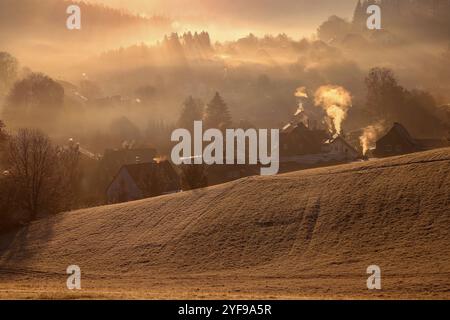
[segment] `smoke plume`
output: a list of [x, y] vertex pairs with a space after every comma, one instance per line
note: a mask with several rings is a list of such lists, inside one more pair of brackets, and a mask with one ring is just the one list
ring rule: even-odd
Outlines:
[[369, 127], [364, 128], [362, 136], [360, 136], [360, 140], [361, 146], [363, 150], [363, 155], [366, 155], [368, 151], [369, 150], [374, 147], [375, 147], [375, 143], [378, 138], [385, 128], [384, 121], [381, 121], [376, 124], [368, 126]]
[[322, 86], [318, 88], [315, 94], [315, 105], [320, 106], [326, 111], [327, 116], [330, 121], [327, 121], [329, 125], [330, 132], [340, 134], [342, 133], [342, 122], [346, 119], [348, 111], [352, 105], [352, 101], [351, 94], [344, 88], [340, 86], [326, 85], [328, 86]]

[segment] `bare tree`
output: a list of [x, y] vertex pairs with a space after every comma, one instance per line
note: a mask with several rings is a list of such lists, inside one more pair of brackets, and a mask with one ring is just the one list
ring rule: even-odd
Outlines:
[[56, 156], [55, 150], [47, 136], [37, 130], [21, 129], [17, 134], [11, 137], [9, 144], [8, 156], [10, 167], [10, 173], [15, 183], [17, 184], [22, 195], [20, 201], [24, 209], [28, 211], [30, 215], [30, 219], [34, 220], [44, 205], [49, 195], [45, 191], [49, 186], [51, 178], [54, 175]]
[[44, 134], [37, 130], [25, 129], [20, 129], [17, 134], [12, 136], [9, 142], [8, 153], [9, 173], [20, 195], [17, 200], [20, 206], [29, 213], [30, 219], [33, 220], [37, 218], [38, 214], [45, 213], [53, 213], [75, 207], [76, 192], [79, 174], [78, 169], [79, 152], [77, 146], [72, 145], [62, 148], [53, 146], [49, 138]]
[[56, 153], [55, 174], [52, 180], [51, 187], [53, 190], [53, 197], [51, 209], [50, 211], [57, 212], [76, 208], [80, 205], [79, 200], [80, 196], [79, 192], [81, 183], [82, 173], [79, 166], [80, 156], [79, 145], [72, 142], [70, 142], [68, 146], [56, 148]]

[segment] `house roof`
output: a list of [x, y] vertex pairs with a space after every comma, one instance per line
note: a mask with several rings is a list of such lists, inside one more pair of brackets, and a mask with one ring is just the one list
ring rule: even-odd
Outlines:
[[413, 146], [417, 146], [417, 141], [413, 138], [412, 137], [404, 126], [399, 123], [395, 122], [393, 126], [386, 135], [379, 139], [378, 142], [382, 141], [386, 139], [393, 134], [396, 134], [400, 137], [406, 142]]
[[301, 132], [310, 131], [305, 125], [303, 122], [299, 122], [295, 124], [290, 123], [283, 127], [282, 132], [283, 133], [289, 134], [290, 133], [297, 130], [297, 131]]
[[357, 153], [359, 152], [341, 136], [335, 136], [334, 138], [326, 141], [325, 144], [332, 144], [337, 142], [340, 141], [346, 145], [349, 149]]
[[288, 133], [292, 131], [294, 127], [291, 123], [286, 124], [282, 129], [283, 134], [284, 133]]
[[399, 123], [396, 122], [391, 130], [394, 130], [398, 132], [402, 137], [410, 142], [410, 143], [415, 144], [416, 144], [416, 142], [411, 136], [405, 127]]
[[159, 162], [151, 162], [125, 165], [118, 171], [126, 170], [137, 186], [144, 194], [151, 192], [151, 188], [156, 186], [151, 182], [157, 181], [158, 185], [157, 187], [161, 189], [162, 193], [179, 190], [180, 186], [179, 177], [169, 161], [163, 161]]

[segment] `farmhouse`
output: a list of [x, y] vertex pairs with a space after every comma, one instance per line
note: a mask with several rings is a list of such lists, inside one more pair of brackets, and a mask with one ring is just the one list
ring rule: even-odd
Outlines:
[[109, 149], [105, 150], [103, 157], [100, 159], [99, 166], [102, 172], [102, 176], [104, 176], [103, 189], [107, 186], [107, 184], [111, 181], [118, 171], [122, 166], [131, 164], [140, 163], [144, 163], [153, 162], [154, 158], [155, 158], [157, 153], [155, 149], [149, 148], [142, 148], [138, 149], [130, 148], [124, 148], [122, 149]]
[[411, 136], [404, 126], [399, 123], [394, 123], [393, 127], [389, 130], [387, 134], [381, 138], [376, 142], [376, 148], [374, 151], [374, 155], [378, 157], [392, 156], [397, 155], [416, 152], [420, 150], [420, 146]]
[[394, 123], [393, 127], [381, 138], [376, 143], [376, 148], [373, 153], [375, 157], [385, 157], [398, 155], [411, 153], [445, 147], [449, 147], [449, 141], [445, 139], [417, 139], [413, 138], [405, 127], [399, 123]]
[[107, 202], [111, 204], [125, 202], [177, 192], [181, 190], [179, 177], [171, 164], [166, 160], [161, 162], [153, 162], [123, 165], [107, 189]]

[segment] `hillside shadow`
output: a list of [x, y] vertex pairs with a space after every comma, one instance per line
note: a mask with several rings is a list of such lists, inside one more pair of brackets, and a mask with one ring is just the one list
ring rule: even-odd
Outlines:
[[[14, 261], [14, 265], [15, 269], [20, 269], [26, 267], [26, 261], [39, 253], [38, 247], [40, 247], [52, 238], [54, 232], [53, 227], [63, 216], [59, 214], [51, 217], [44, 217], [38, 220], [0, 235], [0, 268], [4, 265], [9, 265], [10, 262]], [[39, 233], [39, 238], [34, 237]], [[39, 232], [35, 231], [39, 228]]]

